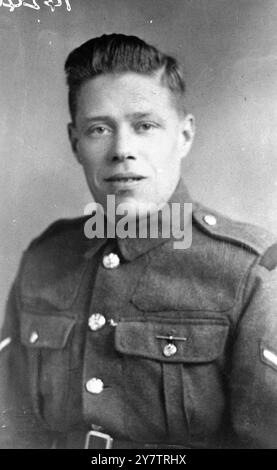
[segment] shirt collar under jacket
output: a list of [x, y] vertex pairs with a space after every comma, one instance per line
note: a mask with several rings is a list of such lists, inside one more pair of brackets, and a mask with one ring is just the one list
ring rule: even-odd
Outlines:
[[[126, 261], [130, 261], [147, 252], [170, 240], [175, 241], [181, 241], [174, 236], [180, 231], [185, 232], [186, 226], [189, 231], [191, 228], [191, 208], [192, 200], [186, 187], [182, 179], [180, 179], [176, 188], [168, 202], [168, 208], [167, 217], [164, 217], [162, 211], [159, 211], [158, 216], [158, 236], [154, 238], [150, 237], [149, 223], [148, 225], [147, 238], [142, 238], [138, 236], [135, 238], [128, 237], [124, 238], [116, 238], [118, 248], [122, 256]], [[85, 258], [90, 258], [105, 244], [110, 240], [114, 240], [115, 239], [101, 238], [93, 238], [93, 244], [85, 254]], [[172, 213], [174, 202], [176, 212]], [[168, 228], [168, 223], [170, 224]]]

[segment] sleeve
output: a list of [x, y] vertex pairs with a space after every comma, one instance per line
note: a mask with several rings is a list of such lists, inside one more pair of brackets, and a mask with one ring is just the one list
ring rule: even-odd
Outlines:
[[244, 298], [241, 316], [236, 329], [232, 352], [231, 372], [229, 376], [231, 419], [237, 445], [234, 447], [251, 448], [277, 448], [277, 269], [272, 265], [270, 270], [261, 263], [255, 265], [251, 270], [244, 292]]
[[16, 282], [11, 290], [7, 304], [6, 312], [3, 326], [0, 338], [0, 449], [22, 449], [47, 448], [51, 447], [51, 437], [48, 432], [44, 430], [32, 411], [32, 404], [29, 389], [29, 385], [30, 381], [27, 358], [23, 346], [20, 341], [20, 337], [16, 296]]

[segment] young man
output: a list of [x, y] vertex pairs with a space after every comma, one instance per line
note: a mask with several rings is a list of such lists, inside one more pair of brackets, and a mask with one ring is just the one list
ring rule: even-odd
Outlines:
[[[177, 62], [136, 37], [113, 34], [90, 40], [69, 54], [65, 67], [69, 89], [69, 103], [72, 121], [68, 128], [73, 151], [83, 168], [91, 193], [106, 216], [99, 219], [84, 218], [58, 221], [31, 243], [24, 256], [9, 299], [1, 343], [1, 447], [73, 448], [78, 447], [148, 448], [181, 447], [186, 448], [277, 447], [277, 249], [272, 236], [257, 227], [233, 222], [193, 202], [180, 178], [181, 162], [190, 149], [194, 132], [194, 118], [184, 110], [185, 85]], [[184, 233], [191, 231], [191, 243], [176, 247], [176, 218], [172, 217], [174, 203], [181, 209], [192, 203], [192, 225], [189, 216], [182, 219]], [[141, 221], [151, 224], [153, 214], [158, 222], [158, 232], [141, 237], [138, 228]], [[126, 237], [116, 225], [122, 223], [122, 207], [127, 210], [126, 222], [135, 227], [135, 233]], [[164, 238], [162, 213], [168, 207], [170, 236]], [[97, 219], [105, 222], [105, 238], [93, 236]], [[116, 215], [110, 213], [109, 200], [113, 202]]]

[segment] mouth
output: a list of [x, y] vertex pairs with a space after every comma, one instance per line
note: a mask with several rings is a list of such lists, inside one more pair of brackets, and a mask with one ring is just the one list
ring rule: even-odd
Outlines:
[[146, 177], [138, 174], [132, 173], [119, 173], [114, 175], [113, 175], [104, 179], [105, 182], [111, 183], [114, 185], [128, 185], [138, 183], [141, 181], [146, 179]]
[[110, 176], [109, 177], [104, 179], [107, 183], [135, 183], [143, 180], [147, 178], [146, 177], [135, 173], [117, 173], [117, 174]]

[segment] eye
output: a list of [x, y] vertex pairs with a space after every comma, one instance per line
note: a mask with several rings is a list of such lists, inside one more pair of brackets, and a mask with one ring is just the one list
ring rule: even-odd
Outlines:
[[148, 122], [140, 122], [142, 123], [138, 123], [136, 127], [139, 132], [150, 132], [156, 128], [158, 127], [154, 123]]
[[95, 137], [99, 137], [107, 135], [111, 133], [111, 129], [109, 127], [103, 126], [97, 125], [99, 126], [94, 126], [88, 129], [87, 134], [92, 136]]

